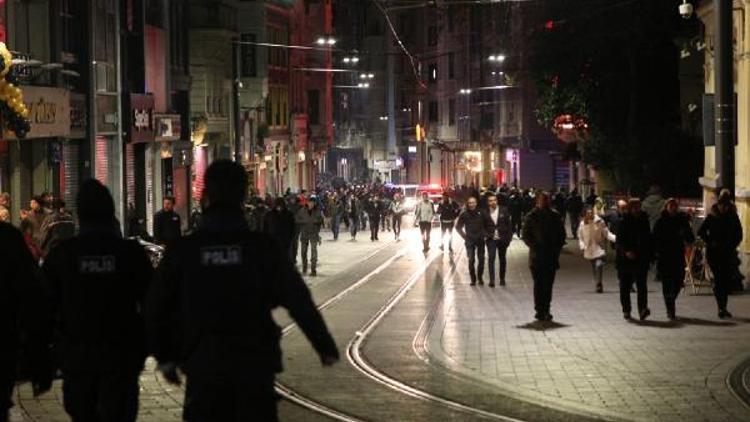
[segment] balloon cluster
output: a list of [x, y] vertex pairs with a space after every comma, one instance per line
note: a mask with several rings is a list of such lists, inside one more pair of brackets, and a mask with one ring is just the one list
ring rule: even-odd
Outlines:
[[12, 55], [4, 43], [0, 42], [0, 116], [4, 124], [9, 130], [13, 132], [18, 139], [23, 139], [30, 130], [30, 123], [28, 119], [29, 111], [23, 101], [22, 91], [17, 85], [17, 74], [12, 62]]

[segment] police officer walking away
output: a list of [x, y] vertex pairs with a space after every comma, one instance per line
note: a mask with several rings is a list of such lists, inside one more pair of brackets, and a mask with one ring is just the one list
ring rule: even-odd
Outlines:
[[153, 229], [155, 242], [166, 247], [181, 237], [181, 222], [179, 214], [174, 211], [175, 199], [172, 197], [165, 197], [163, 200], [163, 209], [158, 212], [154, 215], [154, 225]]
[[[478, 281], [480, 286], [484, 284], [483, 278], [485, 253], [485, 239], [488, 232], [489, 220], [484, 212], [478, 208], [478, 200], [474, 197], [470, 197], [467, 201], [467, 208], [459, 215], [456, 225], [456, 232], [464, 239], [468, 261], [470, 276], [470, 285], [474, 286]], [[490, 287], [495, 287], [493, 283]]]
[[566, 233], [561, 217], [551, 208], [549, 195], [545, 192], [538, 192], [536, 198], [536, 207], [526, 216], [522, 231], [522, 239], [529, 248], [529, 262], [534, 284], [535, 319], [542, 321], [550, 321], [554, 318], [550, 313], [553, 286], [557, 269], [559, 269], [559, 256], [565, 243]]
[[202, 421], [276, 421], [275, 373], [281, 372], [280, 329], [273, 320], [271, 310], [279, 306], [285, 307], [313, 345], [324, 365], [331, 365], [339, 359], [337, 348], [313, 302], [309, 291], [287, 255], [265, 234], [249, 232], [242, 213], [242, 204], [246, 193], [247, 175], [241, 165], [220, 159], [210, 166], [205, 175], [205, 195], [207, 202], [203, 224], [196, 233], [187, 236], [167, 250], [150, 293], [147, 308], [149, 337], [161, 371], [171, 383], [180, 383], [175, 368], [180, 367], [187, 377], [184, 417], [187, 422]]
[[[3, 340], [0, 346], [0, 422], [8, 422], [8, 412], [12, 405], [11, 397], [17, 377], [18, 351], [23, 346], [24, 355], [28, 357], [29, 368], [33, 370], [31, 374], [33, 391], [35, 396], [49, 390], [52, 382], [52, 370], [48, 369], [49, 361], [45, 353], [49, 330], [49, 317], [42, 286], [35, 273], [36, 265], [26, 245], [22, 233], [8, 223], [0, 222], [0, 292], [0, 336]], [[25, 340], [22, 345], [21, 338]]]
[[139, 378], [146, 355], [145, 327], [142, 312], [146, 295], [153, 271], [151, 263], [145, 251], [136, 241], [122, 239], [114, 212], [114, 203], [109, 190], [94, 178], [83, 183], [78, 194], [77, 207], [80, 225], [80, 235], [63, 241], [46, 258], [43, 270], [59, 335], [57, 346], [63, 378], [63, 394], [65, 410], [74, 421], [135, 421], [138, 412]]

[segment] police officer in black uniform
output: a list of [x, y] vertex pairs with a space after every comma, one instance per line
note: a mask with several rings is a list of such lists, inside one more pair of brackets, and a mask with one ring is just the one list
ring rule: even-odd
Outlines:
[[[31, 378], [34, 394], [37, 395], [49, 390], [52, 380], [52, 370], [48, 367], [50, 362], [46, 353], [46, 347], [49, 336], [49, 317], [42, 286], [35, 273], [36, 265], [25, 243], [21, 232], [9, 224], [0, 222], [0, 293], [0, 363], [0, 422], [6, 422], [8, 418], [8, 411], [12, 405], [11, 396], [17, 378], [18, 352], [22, 345]], [[21, 344], [22, 337], [26, 340]]]
[[145, 325], [142, 313], [146, 294], [153, 274], [152, 264], [143, 248], [135, 241], [123, 239], [114, 214], [114, 202], [108, 189], [95, 179], [83, 182], [77, 198], [80, 231], [78, 236], [65, 240], [47, 256], [43, 268], [44, 278], [48, 288], [59, 337], [56, 341], [63, 378], [63, 394], [65, 410], [74, 421], [135, 421], [138, 412], [139, 378], [146, 356]]
[[281, 372], [280, 329], [273, 320], [271, 310], [279, 306], [285, 307], [313, 345], [324, 365], [331, 365], [339, 359], [337, 348], [312, 300], [310, 293], [288, 256], [267, 234], [250, 232], [241, 209], [247, 188], [247, 176], [241, 165], [225, 160], [213, 162], [206, 172], [204, 198], [207, 202], [201, 227], [195, 233], [185, 237], [167, 249], [150, 294], [147, 307], [149, 337], [161, 371], [169, 382], [180, 383], [176, 368], [180, 369], [187, 377], [184, 417], [185, 421], [276, 421], [275, 373]]
[[174, 210], [175, 204], [175, 198], [167, 196], [163, 200], [163, 208], [154, 215], [154, 225], [153, 229], [154, 235], [154, 241], [158, 244], [166, 246], [172, 243], [181, 237], [181, 219], [179, 214]]

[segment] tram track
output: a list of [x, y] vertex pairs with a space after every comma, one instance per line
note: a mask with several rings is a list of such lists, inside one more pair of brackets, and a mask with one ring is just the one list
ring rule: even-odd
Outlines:
[[[402, 300], [428, 270], [438, 257], [442, 257], [443, 253], [432, 253], [410, 276], [384, 304], [355, 334], [348, 344], [346, 350], [347, 360], [355, 370], [374, 382], [395, 391], [401, 395], [434, 404], [478, 419], [508, 422], [524, 422], [526, 421], [505, 415], [484, 410], [417, 388], [388, 375], [377, 368], [364, 356], [363, 349], [367, 339], [383, 320]], [[286, 399], [309, 410], [335, 420], [351, 422], [359, 422], [363, 419], [323, 404], [308, 396], [303, 395], [281, 382], [277, 382], [276, 392]], [[375, 276], [406, 253], [402, 250], [368, 274], [319, 306], [321, 311], [332, 306], [343, 298], [369, 281]], [[460, 259], [452, 263], [447, 278], [453, 278]], [[284, 328], [283, 334], [286, 335], [296, 327], [293, 323]]]

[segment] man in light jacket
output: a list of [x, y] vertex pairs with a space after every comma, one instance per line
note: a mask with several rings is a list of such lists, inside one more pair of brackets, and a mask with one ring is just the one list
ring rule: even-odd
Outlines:
[[432, 222], [435, 216], [435, 211], [433, 203], [430, 202], [427, 192], [422, 192], [422, 201], [417, 204], [415, 211], [415, 225], [419, 227], [424, 245], [423, 252], [427, 253], [429, 251], [430, 237], [432, 226]]

